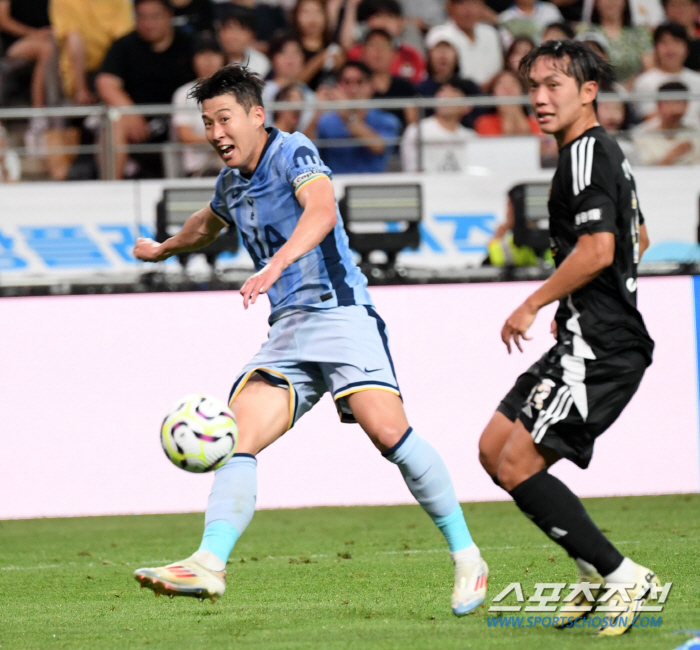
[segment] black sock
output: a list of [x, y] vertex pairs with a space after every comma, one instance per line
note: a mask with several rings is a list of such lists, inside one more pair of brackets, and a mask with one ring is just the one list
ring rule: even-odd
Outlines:
[[566, 485], [543, 469], [514, 488], [510, 493], [521, 511], [537, 525], [546, 534], [566, 550], [569, 555], [575, 559], [580, 558], [593, 565], [602, 576], [608, 575], [620, 566], [623, 557], [590, 518], [579, 499]]

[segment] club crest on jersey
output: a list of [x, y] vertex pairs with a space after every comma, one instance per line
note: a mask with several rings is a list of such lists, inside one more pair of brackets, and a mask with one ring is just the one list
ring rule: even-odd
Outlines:
[[320, 161], [316, 153], [308, 147], [304, 146], [299, 146], [293, 154], [294, 163], [297, 168], [301, 168], [305, 166], [316, 165], [320, 164]]
[[554, 381], [550, 379], [544, 379], [540, 384], [533, 388], [526, 402], [527, 405], [530, 405], [539, 411], [543, 409], [544, 403], [551, 394], [552, 390], [556, 385]]

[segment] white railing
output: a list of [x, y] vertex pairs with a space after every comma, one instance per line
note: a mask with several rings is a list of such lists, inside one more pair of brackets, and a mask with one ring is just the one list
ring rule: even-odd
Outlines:
[[[32, 155], [42, 157], [53, 154], [88, 154], [97, 156], [102, 179], [110, 180], [115, 178], [115, 154], [120, 153], [179, 153], [186, 149], [198, 148], [207, 149], [208, 145], [185, 144], [173, 141], [160, 143], [117, 145], [114, 140], [114, 124], [124, 115], [139, 114], [145, 116], [168, 115], [197, 112], [195, 108], [170, 105], [144, 105], [113, 107], [98, 105], [85, 107], [63, 106], [40, 108], [0, 108], [0, 122], [26, 121], [36, 117], [59, 119], [82, 118], [93, 117], [99, 119], [101, 136], [98, 144], [57, 146], [41, 145], [30, 150], [26, 147], [11, 147], [20, 157]], [[265, 106], [268, 113], [283, 110], [289, 110], [330, 112], [346, 109], [396, 109], [414, 108], [418, 110], [419, 119], [425, 116], [427, 110], [440, 106], [492, 107], [502, 105], [531, 105], [528, 95], [509, 97], [498, 97], [481, 95], [461, 98], [426, 98], [418, 97], [394, 99], [274, 102]], [[623, 102], [627, 104], [664, 100], [684, 100], [700, 102], [700, 93], [675, 91], [650, 93], [601, 93], [598, 98], [599, 102]], [[314, 139], [318, 147], [338, 146], [355, 147], [378, 141], [390, 146], [396, 146], [401, 140], [397, 137], [372, 140], [355, 138], [326, 140]], [[422, 158], [423, 138], [418, 137], [419, 162]]]

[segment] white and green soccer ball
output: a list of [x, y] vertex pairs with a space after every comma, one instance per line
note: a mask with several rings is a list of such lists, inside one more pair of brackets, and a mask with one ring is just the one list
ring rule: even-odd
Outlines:
[[190, 472], [201, 473], [221, 468], [233, 455], [237, 445], [238, 431], [234, 416], [227, 406], [215, 398], [196, 394], [187, 396], [180, 400], [170, 409], [163, 422], [161, 429], [161, 444], [166, 455], [175, 466]]

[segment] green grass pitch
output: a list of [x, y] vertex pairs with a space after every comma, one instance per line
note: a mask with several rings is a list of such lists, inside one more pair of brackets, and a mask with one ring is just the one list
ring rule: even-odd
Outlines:
[[[690, 636], [684, 630], [700, 629], [698, 574], [700, 563], [700, 495], [586, 499], [591, 515], [624, 553], [657, 571], [662, 582], [674, 582], [660, 629], [636, 629], [620, 638], [596, 639], [591, 629], [489, 629], [486, 608], [459, 620], [450, 611], [452, 566], [440, 534], [417, 506], [301, 509], [259, 512], [236, 548], [229, 564], [228, 592], [217, 604], [184, 598], [154, 597], [150, 591], [140, 590], [132, 575], [134, 568], [182, 559], [197, 548], [203, 521], [201, 514], [0, 521], [0, 649], [68, 649], [291, 648], [397, 648], [406, 649], [465, 648], [521, 649], [638, 648], [649, 650], [676, 648]], [[469, 526], [491, 569], [487, 602], [512, 581], [522, 581], [526, 598], [533, 593], [535, 582], [573, 582], [576, 576], [573, 563], [509, 502], [464, 504]]]

